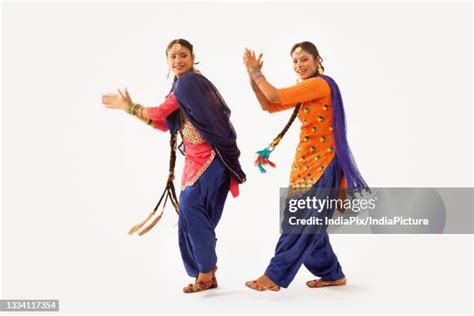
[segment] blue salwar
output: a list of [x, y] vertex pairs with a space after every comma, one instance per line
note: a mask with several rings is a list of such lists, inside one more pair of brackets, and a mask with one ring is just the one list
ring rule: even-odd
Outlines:
[[221, 217], [226, 198], [229, 190], [230, 182], [230, 177], [229, 173], [217, 155], [205, 171], [193, 185], [185, 188], [180, 194], [178, 231], [180, 251], [185, 268], [189, 276], [196, 277], [201, 273], [205, 273], [210, 271], [215, 267], [217, 262], [215, 229]]
[[[337, 258], [332, 249], [325, 225], [320, 230], [315, 233], [302, 232], [300, 233], [289, 233], [284, 231], [281, 235], [277, 244], [274, 256], [264, 274], [271, 279], [275, 284], [285, 288], [291, 283], [303, 263], [311, 273], [325, 280], [333, 281], [344, 277], [342, 270]], [[307, 192], [300, 197], [314, 196], [318, 198], [323, 199], [327, 197], [337, 199], [339, 194], [339, 189], [343, 174], [340, 164], [336, 155], [318, 182]], [[325, 208], [319, 215], [319, 217], [332, 217], [335, 209]], [[284, 214], [288, 214], [288, 202], [287, 206]], [[314, 215], [314, 211], [308, 213]]]

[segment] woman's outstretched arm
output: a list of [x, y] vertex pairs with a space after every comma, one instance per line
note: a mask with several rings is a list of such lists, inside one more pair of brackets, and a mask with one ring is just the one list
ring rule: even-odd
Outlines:
[[164, 131], [168, 130], [166, 123], [166, 117], [179, 108], [177, 101], [174, 95], [170, 94], [164, 102], [160, 106], [154, 107], [145, 107], [137, 103], [133, 103], [127, 89], [123, 90], [125, 91], [117, 90], [119, 94], [107, 94], [102, 96], [102, 102], [106, 108], [117, 109], [123, 110], [157, 129]]

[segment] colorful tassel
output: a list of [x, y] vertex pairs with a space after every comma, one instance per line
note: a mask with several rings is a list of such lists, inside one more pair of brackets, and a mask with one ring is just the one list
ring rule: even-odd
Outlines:
[[269, 157], [274, 147], [271, 145], [263, 150], [257, 151], [258, 156], [255, 162], [261, 173], [266, 173], [266, 169], [262, 166], [266, 165], [270, 165], [270, 166], [275, 168], [276, 166], [274, 163], [269, 160]]
[[268, 164], [269, 165], [274, 168], [277, 166], [272, 162], [269, 159], [270, 154], [271, 154], [277, 145], [278, 145], [282, 138], [282, 134], [279, 134], [271, 143], [268, 147], [262, 150], [258, 151], [257, 152], [258, 156], [255, 162], [261, 173], [266, 173], [266, 169], [263, 166]]

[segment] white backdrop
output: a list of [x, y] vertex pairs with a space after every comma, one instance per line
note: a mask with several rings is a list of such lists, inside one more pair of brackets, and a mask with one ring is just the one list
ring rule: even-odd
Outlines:
[[[242, 284], [261, 275], [271, 257], [278, 237], [278, 187], [287, 185], [300, 123], [294, 125], [272, 157], [279, 167], [262, 176], [253, 165], [255, 151], [266, 146], [285, 124], [292, 111], [270, 115], [261, 111], [251, 91], [242, 62], [244, 46], [264, 53], [264, 73], [271, 83], [280, 88], [295, 83], [289, 52], [294, 43], [308, 39], [318, 45], [327, 73], [337, 81], [344, 97], [350, 143], [362, 174], [371, 186], [472, 186], [472, 4], [468, 3], [204, 3], [83, 3], [3, 3], [2, 76], [2, 293], [4, 298], [60, 299], [63, 312], [258, 312], [262, 311], [297, 312], [467, 312], [471, 311], [472, 280], [472, 236], [436, 235], [332, 235], [333, 246], [349, 279], [348, 287], [318, 291], [306, 289], [303, 283], [312, 276], [303, 268], [290, 288], [278, 294], [250, 292]], [[181, 295], [181, 287], [190, 281], [182, 267], [177, 244], [177, 217], [170, 208], [158, 226], [144, 237], [127, 236], [126, 231], [150, 211], [165, 183], [168, 163], [168, 136], [123, 113], [102, 108], [100, 94], [127, 86], [134, 100], [149, 106], [159, 105], [170, 88], [164, 51], [169, 40], [180, 37], [193, 42], [200, 71], [216, 85], [233, 112], [232, 117], [242, 155], [240, 160], [249, 178], [237, 200], [230, 197], [217, 230], [220, 289], [192, 296]], [[181, 156], [176, 169], [179, 176], [183, 161]]]

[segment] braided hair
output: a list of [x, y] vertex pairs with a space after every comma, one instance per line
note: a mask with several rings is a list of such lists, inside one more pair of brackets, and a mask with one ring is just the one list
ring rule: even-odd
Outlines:
[[[172, 203], [177, 213], [179, 212], [179, 206], [177, 198], [173, 181], [176, 161], [177, 139], [178, 131], [174, 131], [176, 132], [171, 133], [170, 140], [170, 151], [169, 170], [169, 174], [164, 194], [166, 192], [168, 192], [167, 197], [169, 196]], [[180, 38], [171, 41], [168, 45], [166, 49], [166, 57], [169, 51], [175, 44], [179, 44], [189, 50], [192, 55], [193, 53], [193, 45], [189, 41]], [[155, 209], [156, 210], [161, 202], [161, 198]], [[173, 82], [177, 82], [177, 78], [175, 75]], [[166, 199], [165, 202], [166, 205]]]
[[[163, 215], [165, 207], [169, 198], [176, 212], [179, 213], [179, 203], [177, 197], [175, 188], [173, 183], [176, 160], [177, 141], [178, 131], [172, 131], [170, 138], [170, 149], [169, 172], [165, 188], [158, 202], [152, 211], [144, 220], [133, 227], [128, 232], [130, 235], [134, 233], [144, 226], [156, 213], [161, 204], [162, 206], [161, 213], [157, 216], [154, 219], [149, 225], [139, 232], [139, 235], [143, 235], [152, 229], [156, 225]], [[193, 51], [193, 45], [189, 41], [182, 39], [174, 39], [168, 45], [166, 51], [167, 57], [169, 51], [174, 45], [178, 44], [188, 49], [192, 55]], [[175, 76], [173, 81], [177, 82], [177, 77]]]

